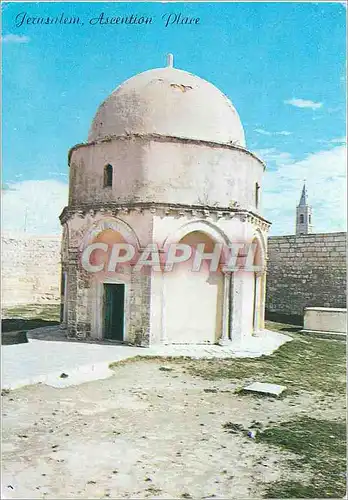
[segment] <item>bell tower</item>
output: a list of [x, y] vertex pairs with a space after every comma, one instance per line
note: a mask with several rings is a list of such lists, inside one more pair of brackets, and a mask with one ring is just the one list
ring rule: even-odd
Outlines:
[[312, 207], [308, 205], [306, 184], [304, 183], [299, 204], [296, 210], [296, 235], [299, 235], [312, 233]]

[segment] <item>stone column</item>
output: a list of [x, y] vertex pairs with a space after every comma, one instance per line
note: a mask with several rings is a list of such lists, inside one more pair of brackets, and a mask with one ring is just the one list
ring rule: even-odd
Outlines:
[[77, 278], [77, 261], [72, 251], [69, 255], [69, 260], [67, 266], [67, 298], [68, 296], [67, 305], [67, 335], [70, 339], [76, 337], [76, 310]]
[[131, 274], [131, 296], [130, 313], [128, 331], [128, 340], [129, 342], [138, 346], [148, 347], [150, 343], [150, 315], [151, 293], [151, 270], [146, 268], [139, 272], [133, 268]]
[[255, 279], [254, 300], [254, 307], [253, 328], [253, 333], [254, 335], [258, 333], [260, 329], [260, 308], [261, 304], [260, 299], [261, 293], [261, 277], [260, 273], [256, 272], [255, 275]]
[[223, 345], [229, 343], [231, 339], [230, 336], [230, 315], [231, 293], [231, 272], [223, 272], [223, 292], [222, 315], [222, 333], [221, 338], [218, 344]]
[[82, 340], [90, 337], [91, 328], [90, 311], [88, 296], [89, 298], [90, 277], [86, 270], [81, 268], [78, 256], [78, 251], [75, 249], [70, 251], [68, 266], [68, 279], [67, 286], [68, 306], [67, 310], [68, 318], [68, 336], [77, 338]]
[[161, 276], [161, 286], [162, 284], [161, 296], [161, 343], [166, 345], [168, 342], [166, 323], [166, 291], [165, 282], [166, 276], [165, 271], [162, 271]]
[[231, 288], [230, 311], [230, 338], [233, 343], [240, 342], [242, 337], [242, 331], [241, 318], [243, 307], [243, 278], [239, 272], [232, 272]]
[[60, 329], [67, 329], [67, 321], [68, 317], [67, 310], [67, 300], [68, 302], [67, 295], [67, 273], [66, 271], [62, 271], [62, 280], [61, 301], [62, 315], [61, 320]]
[[90, 337], [91, 333], [90, 305], [89, 302], [90, 278], [89, 274], [85, 270], [79, 269], [77, 273], [77, 284], [76, 307], [76, 337], [80, 339], [86, 339]]
[[255, 300], [254, 323], [254, 334], [256, 334], [264, 329], [265, 302], [266, 284], [266, 273], [264, 269], [259, 272], [255, 273], [256, 278], [255, 285]]
[[150, 345], [166, 344], [166, 333], [165, 314], [164, 279], [165, 281], [164, 271], [159, 271], [152, 268], [151, 271], [151, 295], [149, 304], [150, 310], [150, 322], [149, 326], [150, 330]]
[[260, 300], [260, 325], [259, 327], [262, 331], [265, 327], [265, 310], [266, 290], [266, 270], [263, 270], [261, 277], [260, 291], [261, 295]]

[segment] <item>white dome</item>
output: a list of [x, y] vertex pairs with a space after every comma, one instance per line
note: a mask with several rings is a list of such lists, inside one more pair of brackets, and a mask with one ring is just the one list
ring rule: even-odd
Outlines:
[[245, 146], [245, 141], [243, 128], [237, 112], [228, 98], [212, 84], [192, 74], [169, 66], [164, 68], [150, 70], [139, 74], [129, 79], [116, 89], [104, 102], [99, 108], [91, 126], [88, 141], [95, 141], [109, 136], [120, 136], [128, 134], [151, 134], [208, 141]]

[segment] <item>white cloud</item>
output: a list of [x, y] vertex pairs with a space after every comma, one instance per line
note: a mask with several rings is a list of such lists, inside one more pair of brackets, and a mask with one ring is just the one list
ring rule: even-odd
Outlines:
[[28, 36], [22, 35], [8, 34], [1, 37], [3, 43], [13, 43], [20, 44], [29, 43], [30, 39]]
[[285, 100], [284, 103], [287, 104], [300, 108], [309, 108], [313, 110], [317, 109], [322, 107], [323, 103], [319, 102], [315, 102], [311, 100], [307, 100], [295, 98], [293, 98], [289, 100]]
[[276, 165], [282, 165], [290, 162], [291, 164], [293, 161], [293, 159], [290, 153], [284, 152], [279, 152], [274, 148], [265, 148], [267, 149], [262, 149], [255, 151], [255, 154], [267, 163], [272, 163], [272, 162]]
[[318, 233], [323, 232], [346, 231], [346, 205], [347, 201], [346, 186], [346, 167], [347, 149], [345, 145], [338, 145], [329, 149], [310, 154], [304, 159], [296, 162], [289, 153], [278, 152], [274, 149], [262, 150], [256, 153], [268, 163], [269, 168], [265, 173], [263, 188], [263, 215], [272, 222], [271, 235], [293, 234], [295, 229], [295, 221], [296, 207], [299, 202], [304, 179], [308, 188], [309, 202], [313, 209], [313, 231]]
[[263, 129], [255, 129], [255, 133], [256, 132], [262, 135], [266, 135], [268, 136], [272, 135], [271, 132], [269, 132]]
[[342, 144], [346, 144], [347, 142], [347, 141], [346, 137], [342, 137], [340, 138], [335, 138], [330, 141], [331, 143], [336, 144], [334, 143]]
[[292, 134], [292, 133], [287, 131], [271, 132], [268, 131], [263, 129], [258, 128], [254, 130], [256, 131], [255, 132], [259, 133], [259, 134], [268, 136], [277, 135], [287, 136]]
[[338, 144], [345, 145], [347, 144], [347, 140], [346, 137], [337, 137], [339, 138], [327, 139], [319, 139], [316, 141], [317, 143], [325, 145], [327, 147], [332, 147], [332, 145], [336, 145]]
[[4, 233], [21, 233], [26, 229], [27, 234], [48, 235], [53, 235], [61, 233], [59, 218], [61, 212], [68, 200], [68, 184], [55, 180], [45, 180], [37, 181], [31, 180], [29, 181], [15, 182], [7, 184], [2, 192], [2, 228]]
[[53, 176], [64, 177], [67, 179], [68, 178], [68, 174], [60, 172], [54, 171], [49, 171], [48, 174], [49, 176]]
[[292, 134], [291, 132], [287, 131], [281, 131], [276, 133], [277, 135], [288, 136]]

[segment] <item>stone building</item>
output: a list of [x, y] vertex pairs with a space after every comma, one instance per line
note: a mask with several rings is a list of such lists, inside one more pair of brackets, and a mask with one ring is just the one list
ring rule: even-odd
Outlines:
[[267, 318], [285, 322], [302, 324], [305, 307], [340, 308], [346, 308], [346, 232], [328, 233], [312, 233], [312, 209], [308, 204], [308, 197], [305, 184], [302, 190], [300, 202], [296, 209], [296, 235], [274, 236], [268, 238], [268, 260], [266, 306], [266, 312]]
[[[100, 106], [92, 123], [87, 142], [73, 147], [69, 153], [70, 180], [68, 205], [60, 216], [63, 229], [62, 262], [63, 281], [63, 321], [70, 337], [114, 340], [143, 345], [166, 343], [211, 343], [239, 341], [264, 328], [266, 242], [269, 223], [259, 214], [260, 196], [264, 164], [246, 148], [243, 128], [237, 112], [228, 98], [212, 84], [190, 73], [174, 68], [171, 55], [167, 67], [146, 71], [131, 78], [118, 87]], [[89, 273], [81, 262], [81, 255], [91, 243], [107, 244], [109, 250], [114, 243], [129, 243], [139, 252], [154, 242], [163, 254], [170, 243], [180, 243], [196, 248], [199, 243], [205, 243], [205, 252], [212, 252], [215, 243], [227, 246], [236, 241], [256, 245], [255, 262], [259, 271], [223, 272], [221, 265], [212, 272], [205, 260], [200, 272], [194, 272], [187, 262], [176, 264], [171, 272], [146, 267], [147, 271], [138, 272], [133, 262], [126, 262], [110, 272], [106, 266], [98, 273]], [[105, 264], [110, 257], [110, 251], [96, 250], [90, 257], [91, 261]]]

